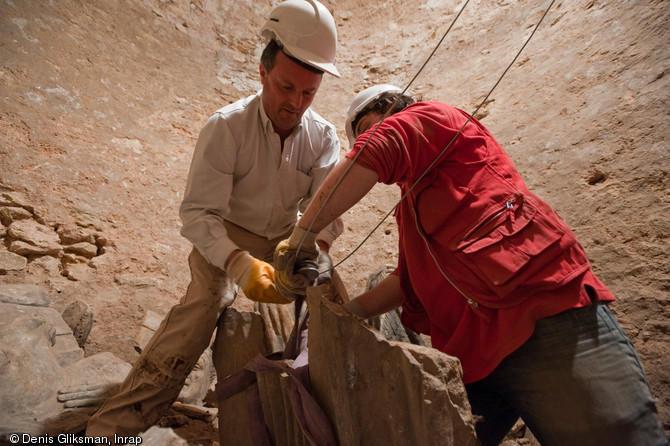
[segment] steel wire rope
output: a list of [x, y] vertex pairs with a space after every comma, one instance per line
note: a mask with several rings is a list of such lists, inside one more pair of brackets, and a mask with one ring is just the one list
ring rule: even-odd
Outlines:
[[[425, 175], [435, 164], [449, 148], [460, 134], [466, 125], [470, 122], [472, 118], [483, 105], [501, 81], [507, 72], [512, 66], [532, 37], [556, 0], [552, 0], [528, 38], [525, 42], [484, 99], [455, 135], [449, 143], [401, 198], [396, 204], [393, 209], [395, 209], [399, 204]], [[466, 300], [471, 307], [475, 308], [479, 306], [478, 302], [467, 295], [460, 287], [455, 284], [445, 272], [433, 251], [427, 238], [421, 229], [418, 218], [417, 211], [413, 209], [414, 218], [417, 231], [424, 243], [429, 254], [440, 273], [452, 287], [458, 291]], [[384, 218], [383, 222], [390, 214], [389, 212]], [[337, 266], [342, 263], [340, 261]], [[349, 257], [348, 255], [344, 260]]]
[[[352, 163], [347, 167], [317, 210], [312, 221], [308, 226], [307, 231], [310, 231], [316, 219], [322, 210], [360, 155], [365, 149], [370, 139], [376, 132], [379, 127], [391, 113], [398, 103], [397, 99], [392, 106], [387, 110], [380, 121], [376, 125], [371, 134], [367, 139], [360, 150], [352, 159]], [[404, 95], [408, 89], [427, 65], [437, 50], [453, 27], [465, 8], [468, 4], [470, 0], [466, 0], [437, 44], [414, 76], [400, 94]], [[358, 246], [343, 259], [331, 268], [331, 270], [338, 266], [346, 260], [360, 248], [378, 228], [398, 204], [396, 204], [392, 210], [386, 215], [378, 225], [374, 227]], [[303, 236], [295, 252], [299, 253], [306, 236]]]
[[[332, 266], [331, 270], [339, 266], [347, 260], [363, 245], [409, 194], [419, 182], [446, 152], [460, 135], [465, 127], [486, 102], [516, 61], [530, 41], [555, 2], [555, 0], [551, 0], [549, 5], [542, 15], [529, 36], [494, 84], [485, 97], [473, 112], [451, 140], [432, 162], [427, 167], [417, 179], [380, 221], [364, 238], [352, 251], [336, 264]], [[368, 138], [361, 149], [352, 160], [351, 165], [344, 172], [322, 204], [315, 215], [315, 219], [351, 167], [370, 139], [376, 132], [383, 121], [390, 113], [397, 103], [397, 101], [388, 110], [374, 129], [372, 134]], [[418, 72], [403, 91], [403, 95], [412, 83], [427, 64], [434, 54], [439, 46], [442, 42], [460, 14], [469, 1], [467, 0], [462, 9], [461, 9], [449, 28]], [[440, 266], [438, 261], [428, 244], [422, 232], [418, 231], [426, 244], [430, 255], [442, 275], [469, 301], [471, 301], [446, 275]], [[311, 229], [314, 219], [307, 230]], [[298, 250], [302, 244], [301, 240]]]

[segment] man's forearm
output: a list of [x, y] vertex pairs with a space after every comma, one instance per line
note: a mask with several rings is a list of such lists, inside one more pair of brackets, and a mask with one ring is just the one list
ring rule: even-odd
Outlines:
[[231, 254], [239, 248], [229, 237], [223, 219], [217, 216], [203, 212], [182, 212], [181, 216], [183, 224], [180, 234], [190, 241], [193, 245], [207, 261], [207, 262], [224, 270]]
[[[317, 192], [315, 197], [305, 211], [298, 224], [302, 229], [308, 229], [313, 232], [319, 232], [330, 223], [359, 201], [374, 185], [378, 180], [377, 173], [358, 164], [353, 163], [350, 159], [345, 158], [330, 172]], [[342, 181], [337, 186], [338, 180], [343, 177]], [[337, 184], [335, 191], [330, 194]]]
[[364, 319], [380, 315], [397, 308], [402, 305], [403, 295], [398, 276], [392, 274], [386, 278], [377, 286], [371, 290], [364, 293], [344, 305], [344, 308]]

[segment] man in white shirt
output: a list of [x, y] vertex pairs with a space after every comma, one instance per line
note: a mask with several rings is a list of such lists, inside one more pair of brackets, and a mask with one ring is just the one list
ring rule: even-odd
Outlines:
[[[200, 133], [194, 153], [180, 214], [183, 224], [181, 232], [194, 246], [189, 258], [192, 280], [182, 301], [172, 308], [134, 366], [118, 393], [105, 403], [89, 422], [86, 434], [93, 436], [136, 435], [157, 422], [178, 396], [186, 378], [209, 343], [223, 310], [232, 304], [240, 287], [251, 300], [270, 303], [290, 303], [291, 295], [284, 290], [277, 291], [273, 278], [274, 270], [266, 261], [272, 261], [276, 245], [290, 234], [300, 210], [304, 210], [327, 174], [337, 164], [340, 146], [334, 126], [309, 108], [321, 82], [323, 71], [340, 77], [334, 65], [337, 38], [334, 20], [326, 8], [315, 0], [301, 1], [289, 0], [277, 6], [261, 30], [268, 43], [263, 53], [259, 70], [263, 89], [258, 93], [220, 109], [211, 116]], [[319, 233], [317, 244], [325, 251], [344, 228], [340, 220]]]

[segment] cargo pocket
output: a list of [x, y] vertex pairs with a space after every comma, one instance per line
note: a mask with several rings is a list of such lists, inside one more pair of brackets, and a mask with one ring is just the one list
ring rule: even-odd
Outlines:
[[[528, 202], [524, 202], [522, 194], [516, 194], [499, 207], [493, 209], [491, 213], [466, 234], [455, 246], [454, 254], [459, 261], [473, 272], [500, 298], [505, 298], [526, 280], [532, 273], [540, 270], [560, 254], [560, 242], [563, 232], [548, 222], [538, 210]], [[500, 306], [512, 304], [499, 302]]]

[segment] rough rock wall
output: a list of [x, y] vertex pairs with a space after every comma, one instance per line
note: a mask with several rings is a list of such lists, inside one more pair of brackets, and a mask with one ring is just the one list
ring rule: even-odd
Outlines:
[[[59, 311], [80, 298], [93, 308], [97, 318], [85, 348], [87, 355], [109, 350], [131, 363], [136, 357], [132, 337], [148, 308], [163, 314], [179, 298], [189, 279], [185, 260], [190, 246], [179, 236], [178, 208], [197, 132], [212, 111], [259, 88], [257, 69], [261, 43], [255, 33], [274, 1], [161, 0], [105, 2], [7, 0], [0, 4], [0, 188], [21, 192], [50, 228], [73, 224], [104, 236], [111, 242], [106, 253], [95, 258], [96, 268], [80, 268], [69, 276], [28, 254], [26, 268], [7, 271], [0, 281], [46, 285]], [[537, 34], [481, 111], [480, 118], [512, 156], [531, 188], [553, 205], [581, 238], [598, 274], [620, 299], [612, 306], [641, 355], [666, 426], [670, 429], [670, 374], [666, 359], [670, 353], [669, 264], [669, 98], [670, 6], [668, 0], [595, 0], [587, 2], [557, 1]], [[337, 126], [345, 149], [344, 113], [355, 92], [376, 82], [394, 82], [403, 86], [410, 80], [455, 16], [461, 2], [388, 0], [384, 2], [324, 1], [333, 12], [339, 32], [338, 66], [343, 76], [339, 79], [325, 78], [313, 107]], [[549, 2], [494, 1], [471, 1], [447, 39], [412, 87], [412, 92], [473, 111], [530, 32]], [[353, 296], [364, 289], [368, 272], [397, 259], [397, 235], [393, 221], [386, 221], [372, 238], [337, 270], [347, 278]], [[381, 185], [346, 215], [346, 232], [331, 250], [336, 261], [345, 257], [395, 204], [396, 189]], [[2, 250], [8, 243], [7, 230], [1, 226]]]

